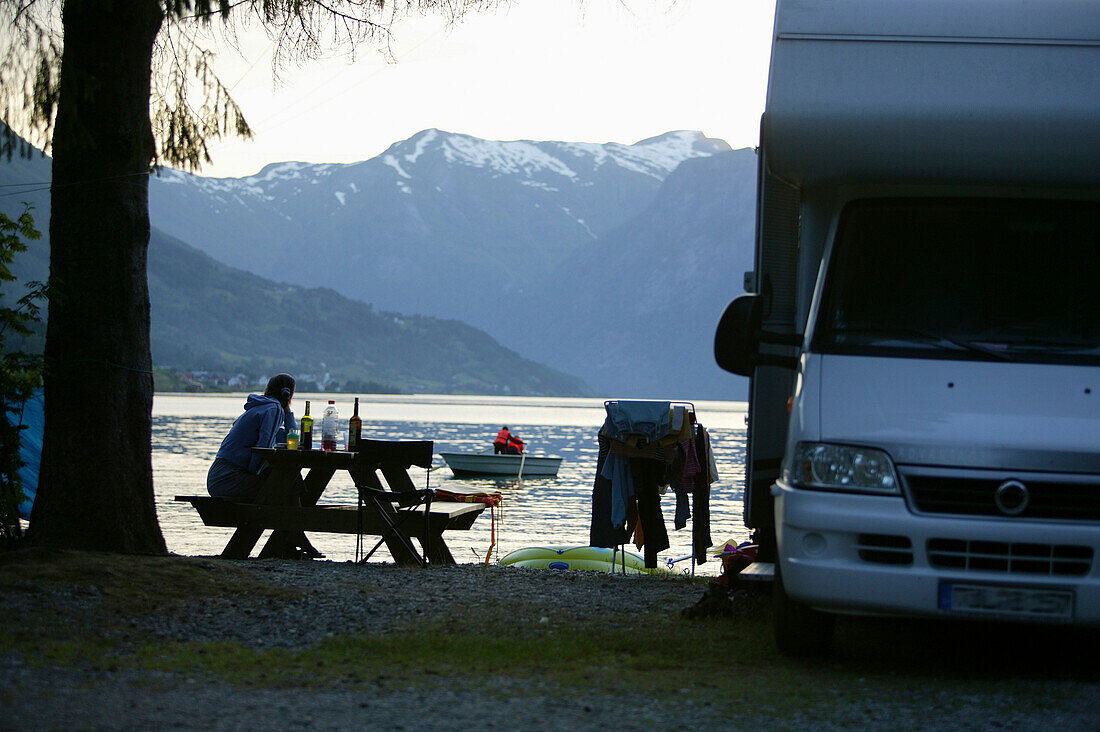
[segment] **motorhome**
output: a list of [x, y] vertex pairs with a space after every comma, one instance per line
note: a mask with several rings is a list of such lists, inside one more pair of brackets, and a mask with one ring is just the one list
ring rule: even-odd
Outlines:
[[1100, 6], [1091, 0], [1039, 3], [1020, 0], [778, 0], [765, 111], [760, 125], [756, 265], [720, 322], [714, 348], [720, 366], [751, 378], [745, 516], [761, 538], [762, 567], [774, 566], [777, 642], [785, 653], [826, 651], [837, 613], [893, 614], [1100, 625]]

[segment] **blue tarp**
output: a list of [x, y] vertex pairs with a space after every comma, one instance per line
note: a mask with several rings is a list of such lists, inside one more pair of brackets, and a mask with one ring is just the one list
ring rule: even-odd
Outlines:
[[34, 497], [37, 489], [44, 428], [44, 394], [40, 388], [26, 403], [21, 412], [10, 412], [6, 415], [11, 423], [25, 425], [26, 429], [20, 431], [20, 455], [24, 465], [19, 471], [26, 499], [19, 507], [20, 516], [25, 519], [29, 519]]

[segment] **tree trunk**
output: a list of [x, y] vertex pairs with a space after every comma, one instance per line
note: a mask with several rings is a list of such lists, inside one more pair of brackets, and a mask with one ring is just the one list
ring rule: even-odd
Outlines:
[[54, 141], [50, 261], [51, 293], [46, 341], [45, 428], [40, 479], [29, 531], [31, 541], [49, 546], [159, 555], [167, 551], [156, 517], [151, 464], [151, 416], [153, 380], [151, 371], [149, 301], [146, 266], [150, 227], [148, 209], [148, 173], [154, 150], [149, 111], [152, 48], [164, 18], [158, 0], [66, 0], [63, 7], [64, 43]]

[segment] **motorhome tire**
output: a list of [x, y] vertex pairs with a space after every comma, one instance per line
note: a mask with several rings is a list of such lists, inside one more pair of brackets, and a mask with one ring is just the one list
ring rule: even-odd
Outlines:
[[835, 629], [835, 615], [817, 610], [788, 596], [783, 585], [782, 577], [777, 563], [773, 587], [773, 619], [775, 640], [781, 653], [788, 656], [822, 656], [830, 654]]

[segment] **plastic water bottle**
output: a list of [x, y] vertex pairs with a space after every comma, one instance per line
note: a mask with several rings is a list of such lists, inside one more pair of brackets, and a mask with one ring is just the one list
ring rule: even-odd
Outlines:
[[337, 448], [337, 438], [339, 427], [339, 414], [335, 406], [335, 402], [331, 399], [323, 413], [321, 424], [321, 449], [327, 451], [335, 451]]

